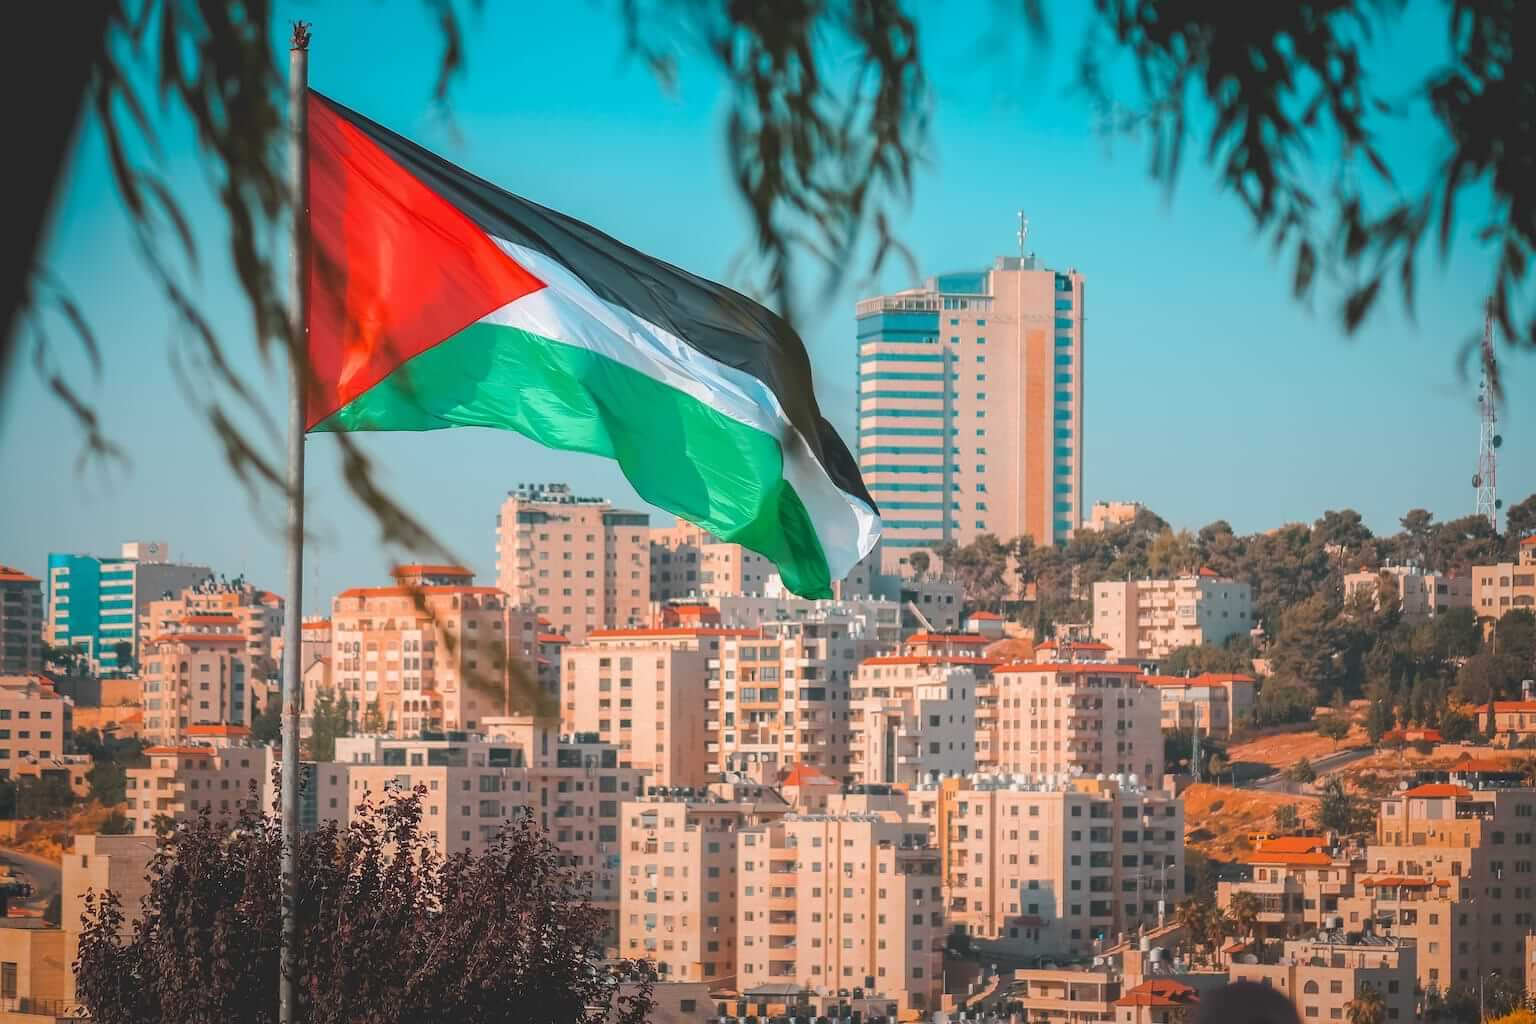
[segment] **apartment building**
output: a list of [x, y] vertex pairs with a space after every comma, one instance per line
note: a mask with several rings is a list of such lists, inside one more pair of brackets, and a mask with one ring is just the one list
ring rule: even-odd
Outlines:
[[43, 668], [43, 603], [41, 581], [10, 566], [0, 565], [0, 675], [18, 675], [40, 672]]
[[715, 611], [718, 624], [743, 628], [755, 628], [767, 622], [815, 622], [841, 618], [854, 620], [862, 637], [871, 638], [883, 646], [895, 647], [899, 642], [904, 631], [901, 609], [894, 601], [873, 597], [854, 597], [825, 600], [806, 599], [784, 593], [769, 596], [747, 595], [722, 595], [710, 599], [708, 606]]
[[645, 627], [650, 596], [650, 527], [647, 513], [616, 509], [605, 499], [575, 496], [565, 484], [524, 484], [509, 492], [497, 516], [497, 586], [510, 596], [513, 606], [530, 608], [549, 622], [549, 630], [579, 641], [594, 630]]
[[1403, 790], [1382, 801], [1375, 840], [1366, 850], [1366, 877], [1359, 880], [1357, 891], [1366, 890], [1377, 918], [1389, 920], [1395, 934], [1420, 935], [1419, 964], [1422, 985], [1448, 989], [1451, 985], [1473, 983], [1489, 972], [1515, 978], [1522, 976], [1524, 938], [1536, 925], [1536, 791], [1527, 788], [1474, 790], [1454, 784], [1430, 783]]
[[[1252, 879], [1217, 882], [1217, 905], [1224, 910], [1230, 907], [1234, 894], [1249, 893], [1259, 900], [1255, 931], [1259, 938], [1272, 941], [1295, 937], [1308, 929], [1323, 929], [1330, 918], [1348, 910], [1343, 904], [1356, 892], [1355, 881], [1365, 866], [1364, 848], [1332, 847], [1327, 837], [1315, 835], [1277, 837], [1260, 841], [1255, 850], [1242, 859]], [[1354, 917], [1349, 922], [1357, 925], [1362, 918]], [[1373, 916], [1367, 911], [1363, 919]]]
[[650, 601], [663, 602], [692, 597], [709, 598], [727, 595], [761, 595], [777, 569], [769, 559], [739, 544], [720, 541], [707, 531], [683, 520], [677, 520], [673, 526], [649, 529], [650, 567]]
[[208, 566], [173, 563], [168, 543], [138, 541], [123, 544], [118, 557], [49, 553], [46, 639], [54, 647], [73, 647], [81, 651], [94, 673], [105, 675], [133, 674], [142, 659], [140, 623], [151, 601], [173, 595], [211, 576]]
[[[337, 697], [348, 705], [356, 728], [372, 710], [388, 735], [406, 737], [442, 731], [477, 731], [484, 720], [526, 707], [537, 696], [522, 690], [535, 688], [538, 625], [533, 612], [515, 606], [499, 588], [474, 585], [472, 571], [459, 566], [407, 565], [395, 569], [395, 586], [355, 588], [341, 592], [332, 602], [329, 677]], [[306, 688], [321, 683], [323, 673], [305, 673]], [[313, 707], [314, 693], [306, 692], [306, 707]]]
[[885, 515], [883, 571], [910, 577], [912, 555], [920, 551], [930, 554], [945, 540], [964, 544], [985, 532], [1007, 538], [1027, 535], [1043, 546], [1066, 539], [1082, 518], [1082, 463], [1084, 280], [1077, 272], [1056, 273], [1029, 257], [1000, 257], [985, 271], [938, 275], [919, 288], [863, 300], [857, 304], [858, 394], [858, 458], [861, 472]]
[[[142, 899], [149, 891], [149, 867], [158, 845], [153, 835], [101, 835], [79, 834], [73, 837], [73, 845], [61, 857], [61, 928], [64, 938], [64, 964], [72, 965], [77, 958], [87, 893], [101, 894], [110, 891], [118, 895], [124, 918], [118, 935], [125, 940], [130, 936], [137, 919]], [[74, 1000], [75, 994], [73, 970], [68, 970], [66, 1000]]]
[[724, 637], [720, 645], [717, 677], [709, 679], [710, 693], [705, 705], [708, 753], [712, 754], [711, 771], [723, 771], [729, 763], [759, 763], [776, 772], [796, 762], [812, 765], [837, 778], [849, 775], [851, 762], [850, 679], [860, 663], [880, 650], [881, 642], [865, 632], [863, 618], [831, 611], [798, 622], [764, 622], [754, 635]]
[[706, 981], [715, 986], [731, 986], [737, 977], [737, 838], [742, 828], [782, 817], [791, 809], [772, 788], [732, 782], [697, 788], [651, 787], [652, 794], [625, 802], [622, 808], [619, 943], [622, 956], [654, 960], [661, 976], [674, 981]]
[[[399, 739], [380, 737], [338, 738], [335, 763], [346, 767], [347, 799], [340, 801], [349, 814], [366, 792], [376, 798], [390, 788], [426, 787], [421, 828], [437, 837], [445, 854], [485, 851], [508, 817], [530, 812], [562, 853], [565, 863], [577, 870], [590, 888], [591, 901], [606, 913], [615, 939], [618, 930], [621, 804], [640, 795], [643, 773], [619, 766], [618, 750], [590, 735], [559, 736], [557, 723], [521, 716], [485, 719], [481, 733], [459, 739]], [[330, 767], [321, 763], [316, 769], [324, 774]]]
[[1416, 1021], [1417, 949], [1413, 941], [1375, 934], [1368, 930], [1349, 932], [1337, 927], [1310, 938], [1286, 941], [1274, 962], [1245, 963], [1240, 961], [1229, 964], [1230, 981], [1251, 981], [1269, 986], [1285, 994], [1296, 1006], [1303, 1023], [1349, 1020], [1349, 1005], [1366, 988], [1374, 989], [1383, 999], [1386, 1021]]
[[266, 747], [250, 745], [238, 729], [210, 730], [206, 736], [195, 726], [188, 729], [188, 738], [179, 745], [152, 745], [143, 751], [149, 765], [126, 769], [127, 816], [135, 836], [154, 836], [161, 819], [173, 825], [189, 820], [206, 810], [215, 820], [234, 821], [242, 810], [261, 811], [261, 792], [271, 765], [272, 751]]
[[865, 659], [851, 679], [852, 758], [847, 773], [856, 784], [912, 784], [950, 774], [976, 771], [976, 738], [977, 677], [970, 669], [919, 656], [893, 656]]
[[1236, 674], [1202, 673], [1196, 676], [1175, 676], [1149, 675], [1142, 678], [1145, 683], [1156, 690], [1160, 702], [1162, 730], [1191, 733], [1197, 730], [1204, 736], [1228, 739], [1236, 726], [1252, 716], [1256, 701], [1256, 678], [1250, 675]]
[[996, 714], [987, 765], [1037, 779], [1106, 773], [1125, 773], [1151, 785], [1162, 778], [1164, 764], [1159, 691], [1144, 684], [1136, 666], [1094, 662], [1019, 662], [998, 666], [992, 673], [993, 687], [982, 691], [993, 705], [977, 711], [985, 724]]
[[786, 986], [826, 990], [858, 989], [891, 1000], [904, 1009], [931, 1009], [942, 1005], [944, 924], [938, 850], [927, 846], [927, 827], [874, 813], [788, 815], [774, 822], [742, 828], [737, 835], [738, 988], [748, 993]]
[[1168, 793], [1149, 789], [1124, 777], [1049, 783], [1021, 780], [1007, 774], [982, 774], [921, 784], [909, 794], [915, 815], [930, 825], [942, 858], [947, 920], [984, 949], [1012, 956], [1068, 956], [1089, 954], [1138, 929], [1162, 925], [1180, 899], [1184, 884], [1183, 801]]
[[139, 625], [141, 647], [167, 634], [196, 632], [234, 633], [244, 636], [250, 664], [263, 676], [276, 674], [284, 610], [283, 598], [241, 580], [221, 580], [211, 576], [172, 595], [150, 601]]
[[678, 627], [667, 629], [599, 630], [590, 632], [585, 643], [568, 645], [563, 652], [561, 724], [566, 733], [591, 733], [618, 748], [620, 765], [647, 772], [653, 786], [703, 786], [715, 775], [711, 773], [703, 708], [708, 697], [709, 661], [718, 657], [718, 643], [726, 636], [742, 636], [750, 631]]
[[0, 778], [41, 773], [37, 763], [63, 762], [65, 745], [72, 732], [73, 702], [57, 693], [48, 677], [41, 675], [2, 675], [0, 679]]
[[152, 743], [173, 746], [201, 726], [229, 725], [250, 727], [265, 693], [265, 676], [272, 668], [268, 656], [252, 654], [250, 639], [234, 616], [192, 615], [169, 624], [170, 632], [153, 634], [144, 640], [145, 658], [141, 665], [144, 712], [143, 736]]
[[1480, 619], [1499, 619], [1511, 609], [1536, 610], [1536, 534], [1520, 541], [1515, 561], [1472, 567], [1472, 607]]
[[1249, 632], [1254, 625], [1251, 586], [1225, 578], [1204, 567], [1196, 574], [1170, 579], [1155, 580], [1101, 581], [1093, 586], [1093, 634], [1110, 646], [1112, 659], [1145, 662], [1159, 660], [1183, 646], [1219, 645], [1230, 637]]
[[1343, 578], [1345, 603], [1366, 598], [1373, 599], [1378, 610], [1383, 602], [1383, 580], [1387, 583], [1402, 621], [1413, 624], [1427, 622], [1448, 608], [1473, 608], [1473, 578], [1467, 575], [1433, 573], [1415, 565], [1390, 563], [1374, 571], [1363, 567], [1357, 572], [1345, 574]]
[[1475, 710], [1479, 733], [1483, 735], [1490, 735], [1489, 722], [1490, 714], [1493, 719], [1491, 734], [1496, 742], [1511, 747], [1524, 744], [1536, 737], [1536, 693], [1532, 692], [1530, 681], [1526, 681], [1520, 700], [1494, 701], [1477, 706]]

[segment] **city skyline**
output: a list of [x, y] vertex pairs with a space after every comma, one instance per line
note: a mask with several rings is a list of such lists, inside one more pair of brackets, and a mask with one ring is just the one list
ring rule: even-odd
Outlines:
[[[918, 262], [914, 275], [893, 264], [876, 282], [849, 284], [819, 306], [804, 330], [828, 415], [851, 443], [857, 359], [849, 342], [857, 299], [898, 290], [1012, 252], [1018, 207], [1031, 215], [1030, 245], [1047, 265], [1076, 267], [1094, 282], [1094, 343], [1085, 408], [1083, 508], [1100, 499], [1139, 499], [1181, 528], [1227, 518], [1240, 533], [1318, 517], [1326, 508], [1356, 507], [1379, 533], [1416, 505], [1447, 519], [1472, 512], [1477, 433], [1474, 380], [1457, 378], [1456, 341], [1476, 335], [1483, 280], [1464, 236], [1447, 264], [1421, 283], [1415, 324], [1390, 294], [1358, 337], [1346, 341], [1322, 297], [1311, 315], [1290, 297], [1288, 274], [1253, 240], [1237, 206], [1198, 189], [1205, 172], [1191, 169], [1171, 199], [1146, 176], [1142, 149], [1127, 141], [1107, 156], [1087, 105], [1065, 94], [1066, 54], [1023, 82], [1005, 81], [1001, 64], [959, 61], [975, 41], [941, 24], [929, 38], [938, 87], [935, 148], [951, 156], [922, 172], [911, 212], [898, 230]], [[170, 317], [142, 298], [129, 235], [109, 194], [101, 139], [88, 131], [51, 237], [51, 259], [104, 335], [105, 380], [95, 395], [105, 424], [134, 456], [126, 470], [72, 475], [80, 439], [67, 414], [22, 365], [0, 410], [0, 476], [26, 481], [31, 501], [7, 511], [8, 559], [39, 576], [48, 551], [109, 552], [126, 536], [166, 536], [186, 558], [273, 583], [282, 555], [273, 500], [254, 510], [168, 368], [161, 340]], [[499, 69], [470, 39], [470, 74], [453, 96], [454, 127], [477, 148], [453, 140], [442, 122], [423, 115], [433, 60], [423, 53], [385, 74], [366, 57], [416, 29], [410, 14], [388, 24], [343, 10], [320, 28], [314, 80], [491, 178], [572, 211], [687, 268], [723, 278], [746, 233], [713, 146], [713, 80], [685, 61], [677, 99], [669, 99], [636, 67], [613, 66], [620, 46], [541, 69], [508, 114]], [[494, 577], [491, 508], [516, 482], [557, 479], [626, 507], [639, 502], [616, 471], [594, 459], [543, 452], [524, 440], [483, 431], [452, 436], [396, 436], [364, 442], [389, 465], [387, 483], [481, 579]], [[396, 554], [379, 552], [372, 526], [339, 485], [334, 444], [312, 440], [310, 582], [316, 600], [387, 571]], [[1519, 397], [1536, 389], [1531, 359], [1506, 357], [1502, 492], [1517, 499], [1536, 487], [1532, 413]], [[645, 167], [645, 205], [609, 198], [596, 140], [622, 141]], [[213, 216], [185, 130], [169, 136], [173, 182], [186, 186], [193, 215]], [[521, 159], [519, 146], [490, 144], [510, 127], [570, 154], [581, 174]], [[1394, 38], [1379, 40], [1372, 52], [1400, 74], [1392, 43], [1433, 43], [1437, 22], [1410, 11]], [[208, 268], [200, 293], [234, 324], [245, 323], [233, 282]], [[613, 34], [592, 12], [539, 13], [551, 32]], [[238, 367], [278, 402], [280, 376], [250, 356]], [[1407, 128], [1387, 136], [1388, 151], [1419, 153]], [[672, 218], [726, 226], [713, 232], [672, 231]], [[1383, 401], [1404, 412], [1378, 416]], [[685, 176], [684, 166], [719, 171]], [[638, 134], [629, 124], [664, 125]]]

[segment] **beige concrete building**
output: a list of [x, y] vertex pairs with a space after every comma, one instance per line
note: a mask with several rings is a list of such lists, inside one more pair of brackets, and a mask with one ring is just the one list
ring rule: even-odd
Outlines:
[[10, 566], [0, 565], [0, 675], [18, 675], [40, 672], [43, 668], [43, 633], [44, 617], [41, 581]]
[[284, 610], [283, 598], [241, 581], [222, 581], [211, 576], [181, 590], [173, 596], [150, 601], [140, 621], [140, 647], [154, 643], [159, 637], [180, 633], [233, 633], [244, 636], [251, 666], [264, 676], [275, 676]]
[[563, 654], [561, 726], [566, 733], [590, 733], [618, 748], [620, 765], [647, 772], [653, 786], [704, 786], [712, 777], [703, 709], [710, 695], [708, 662], [718, 657], [718, 644], [725, 635], [740, 636], [744, 631], [686, 627], [669, 629], [600, 630], [589, 633], [586, 643], [567, 646]]
[[880, 649], [880, 641], [864, 632], [864, 619], [831, 611], [801, 621], [764, 623], [757, 634], [723, 638], [720, 648], [716, 677], [709, 679], [710, 693], [706, 706], [707, 751], [714, 756], [711, 771], [722, 771], [730, 764], [762, 764], [773, 770], [785, 769], [794, 762], [804, 762], [838, 778], [850, 775], [852, 732], [850, 725], [850, 679], [860, 663]]
[[24, 763], [30, 761], [58, 761], [63, 758], [66, 740], [72, 735], [72, 701], [56, 693], [48, 677], [41, 675], [0, 676], [0, 779], [18, 774], [30, 774]]
[[650, 601], [663, 602], [692, 597], [705, 599], [728, 595], [761, 595], [776, 568], [767, 558], [738, 544], [720, 541], [707, 531], [678, 519], [673, 526], [649, 529], [650, 563]]
[[[416, 740], [348, 736], [337, 741], [336, 765], [345, 766], [346, 798], [340, 802], [349, 815], [366, 792], [377, 798], [391, 787], [425, 786], [422, 827], [437, 836], [444, 854], [484, 851], [508, 817], [527, 807], [589, 886], [592, 903], [605, 911], [617, 938], [619, 888], [621, 804], [640, 795], [642, 773], [619, 767], [617, 748], [585, 735], [560, 738], [555, 724], [523, 716], [487, 719], [483, 734], [465, 740]], [[331, 769], [323, 763], [316, 768], [323, 775]]]
[[1486, 736], [1489, 732], [1489, 717], [1491, 712], [1494, 719], [1492, 733], [1496, 742], [1512, 747], [1536, 738], [1536, 697], [1528, 687], [1520, 700], [1495, 701], [1478, 706], [1475, 710], [1479, 733]]
[[964, 544], [986, 532], [1006, 539], [1026, 535], [1045, 546], [1068, 537], [1082, 518], [1083, 367], [1084, 281], [1078, 272], [1055, 273], [1029, 257], [999, 257], [988, 270], [931, 277], [923, 287], [859, 301], [856, 308], [859, 369], [858, 458], [862, 474], [885, 515], [883, 558], [885, 572], [910, 576], [910, 556], [948, 541]]
[[1236, 726], [1252, 716], [1256, 701], [1256, 679], [1252, 675], [1203, 673], [1197, 676], [1171, 676], [1151, 675], [1143, 677], [1143, 681], [1157, 691], [1161, 709], [1161, 724], [1164, 731], [1192, 732], [1197, 729], [1204, 735], [1228, 739]]
[[690, 790], [686, 796], [655, 795], [626, 802], [622, 807], [619, 937], [622, 956], [652, 959], [663, 977], [680, 981], [706, 981], [715, 986], [734, 986], [737, 974], [737, 841], [742, 828], [783, 817], [791, 808], [773, 788], [742, 783], [720, 783]]
[[1428, 621], [1444, 610], [1451, 608], [1471, 608], [1473, 604], [1473, 578], [1466, 575], [1430, 573], [1414, 565], [1389, 564], [1375, 571], [1362, 567], [1360, 571], [1344, 575], [1343, 581], [1346, 604], [1365, 595], [1372, 596], [1378, 609], [1382, 602], [1381, 592], [1383, 577], [1390, 579], [1390, 588], [1396, 599], [1397, 608], [1403, 621], [1414, 624]]
[[947, 921], [986, 950], [1013, 956], [1070, 956], [1087, 954], [1143, 927], [1151, 929], [1170, 918], [1184, 888], [1183, 802], [1172, 795], [1121, 780], [1084, 779], [1049, 786], [1015, 781], [1008, 775], [986, 774], [970, 779], [949, 779], [915, 788], [909, 796], [916, 815], [930, 824], [942, 855]]
[[[1224, 910], [1230, 907], [1235, 893], [1249, 893], [1259, 900], [1255, 931], [1258, 937], [1271, 941], [1297, 937], [1305, 931], [1323, 929], [1331, 918], [1347, 910], [1342, 904], [1355, 893], [1355, 879], [1364, 867], [1364, 848], [1332, 849], [1326, 836], [1283, 836], [1260, 840], [1256, 849], [1241, 861], [1253, 875], [1248, 880], [1217, 882], [1217, 904]], [[1370, 919], [1370, 912], [1349, 922], [1358, 927], [1361, 919]]]
[[853, 627], [865, 640], [872, 639], [880, 645], [894, 647], [900, 642], [903, 631], [902, 609], [893, 601], [871, 597], [853, 597], [834, 600], [813, 600], [780, 593], [772, 596], [742, 595], [723, 595], [710, 599], [709, 606], [717, 610], [719, 625], [743, 628], [756, 628], [768, 622], [817, 622], [838, 619], [853, 619]]
[[189, 820], [205, 808], [215, 820], [233, 821], [243, 809], [261, 810], [261, 795], [272, 756], [268, 748], [241, 743], [239, 737], [211, 737], [204, 742], [149, 746], [144, 752], [148, 767], [126, 769], [127, 816], [135, 836], [154, 836], [161, 818], [173, 824]]
[[647, 513], [615, 509], [607, 500], [574, 496], [564, 484], [522, 485], [508, 494], [497, 516], [497, 586], [511, 597], [513, 606], [532, 608], [549, 622], [550, 630], [578, 641], [595, 629], [638, 628], [646, 625], [650, 593], [650, 527]]
[[756, 988], [791, 985], [820, 990], [862, 989], [897, 1002], [902, 1008], [927, 1009], [941, 1005], [944, 921], [938, 851], [927, 845], [926, 827], [875, 814], [838, 813], [787, 817], [771, 823], [743, 828], [738, 834], [738, 988], [750, 994]]
[[[64, 934], [65, 963], [72, 965], [78, 954], [82, 920], [87, 894], [101, 895], [109, 890], [117, 895], [124, 916], [120, 936], [127, 938], [137, 920], [142, 898], [149, 892], [148, 868], [158, 846], [154, 836], [136, 835], [84, 835], [74, 835], [72, 848], [63, 854], [61, 872], [61, 929]], [[68, 972], [66, 999], [75, 998], [73, 969]]]
[[996, 724], [989, 765], [1036, 779], [1115, 773], [1133, 775], [1144, 781], [1160, 780], [1163, 773], [1163, 745], [1159, 691], [1144, 684], [1135, 666], [1093, 662], [1038, 662], [1005, 664], [993, 670]]
[[1173, 579], [1099, 582], [1093, 586], [1093, 633], [1110, 646], [1113, 659], [1143, 662], [1159, 660], [1183, 646], [1218, 645], [1230, 637], [1249, 632], [1254, 625], [1250, 585], [1221, 577], [1208, 569], [1202, 569], [1196, 574]]
[[1524, 539], [1520, 542], [1516, 561], [1492, 565], [1474, 566], [1472, 570], [1472, 608], [1481, 619], [1498, 619], [1511, 609], [1523, 609], [1536, 611], [1536, 535]]
[[[349, 589], [332, 600], [330, 678], [338, 697], [349, 704], [355, 726], [361, 726], [372, 709], [388, 735], [407, 737], [429, 732], [479, 730], [485, 719], [508, 714], [533, 698], [520, 692], [520, 680], [532, 688], [537, 675], [537, 621], [532, 612], [516, 607], [500, 589], [473, 585], [473, 573], [460, 566], [407, 565], [396, 569], [396, 586]], [[306, 686], [323, 680], [324, 672], [306, 674]], [[306, 707], [313, 707], [313, 693], [306, 693]]]
[[72, 998], [71, 962], [67, 956], [65, 931], [35, 918], [2, 918], [0, 922], [0, 1020], [8, 1024], [53, 1024], [56, 1020], [74, 1018], [76, 1008]]
[[1297, 1007], [1303, 1023], [1347, 1020], [1349, 1004], [1367, 987], [1375, 989], [1382, 997], [1387, 1021], [1416, 1021], [1417, 948], [1412, 940], [1386, 937], [1375, 934], [1337, 930], [1303, 940], [1285, 941], [1278, 962], [1251, 964], [1236, 962], [1229, 965], [1230, 981], [1251, 981], [1268, 985], [1288, 996]]
[[1129, 501], [1098, 501], [1093, 504], [1085, 525], [1090, 529], [1099, 532], [1113, 526], [1123, 526], [1133, 524], [1137, 515], [1144, 507], [1141, 502]]
[[856, 784], [911, 784], [948, 774], [973, 772], [976, 768], [976, 722], [977, 678], [969, 668], [938, 663], [928, 659], [895, 656], [865, 659], [851, 679], [851, 759], [847, 773]]

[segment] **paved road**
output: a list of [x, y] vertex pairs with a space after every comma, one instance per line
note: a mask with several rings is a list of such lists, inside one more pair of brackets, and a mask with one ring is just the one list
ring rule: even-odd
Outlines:
[[33, 885], [33, 896], [16, 902], [20, 905], [44, 907], [52, 896], [61, 890], [61, 866], [56, 862], [11, 849], [0, 848], [0, 862], [9, 866], [14, 873]]
[[[1340, 768], [1369, 756], [1375, 752], [1372, 748], [1366, 747], [1341, 751], [1324, 756], [1312, 762], [1313, 768], [1320, 774]], [[1283, 770], [1260, 778], [1243, 783], [1240, 788], [1248, 788], [1273, 792], [1290, 792], [1293, 788], [1300, 789], [1299, 785], [1286, 778]]]

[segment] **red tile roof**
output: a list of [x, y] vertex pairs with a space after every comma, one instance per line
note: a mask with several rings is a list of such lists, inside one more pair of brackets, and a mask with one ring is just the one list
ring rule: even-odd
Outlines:
[[35, 583], [40, 581], [38, 579], [22, 572], [21, 570], [8, 566], [0, 565], [0, 581], [11, 582], [28, 582]]
[[1301, 852], [1274, 850], [1266, 846], [1243, 858], [1245, 863], [1251, 865], [1279, 865], [1303, 867], [1308, 866], [1327, 866], [1333, 863], [1331, 856], [1323, 851]]
[[985, 611], [977, 611], [967, 617], [974, 620], [995, 621], [1003, 620], [1003, 616], [999, 614]]
[[1281, 836], [1263, 840], [1259, 848], [1266, 853], [1308, 853], [1325, 849], [1329, 843], [1326, 838], [1321, 836]]
[[243, 737], [250, 735], [250, 729], [244, 726], [233, 724], [198, 724], [188, 726], [186, 731], [189, 736]]
[[1465, 787], [1451, 784], [1433, 783], [1416, 786], [1405, 791], [1401, 794], [1406, 797], [1439, 798], [1455, 797], [1456, 798], [1472, 796], [1472, 791]]
[[813, 766], [800, 762], [796, 762], [782, 781], [781, 786], [796, 786], [828, 784], [837, 784], [835, 780], [826, 775]]
[[338, 594], [338, 598], [357, 597], [382, 597], [422, 595], [503, 595], [496, 587], [448, 585], [440, 586], [430, 585], [428, 586], [402, 586], [351, 588]]
[[1520, 547], [1532, 546], [1536, 546], [1536, 534], [1533, 534], [1522, 539], [1519, 543]]
[[396, 576], [409, 575], [450, 576], [466, 578], [472, 578], [474, 574], [469, 568], [458, 565], [413, 564], [397, 565], [391, 574]]
[[[1536, 713], [1536, 700], [1517, 700], [1513, 701], [1494, 701], [1495, 714], [1514, 713]], [[1488, 704], [1476, 706], [1475, 711], [1485, 715], [1488, 711]]]
[[1222, 578], [1221, 575], [1207, 566], [1203, 566], [1197, 571], [1197, 576], [1207, 578]]
[[189, 643], [244, 644], [249, 638], [243, 634], [203, 633], [170, 633], [159, 635], [151, 640], [151, 644], [170, 643]]
[[543, 644], [568, 644], [571, 642], [569, 638], [563, 635], [555, 633], [544, 633], [542, 632], [537, 635], [537, 642]]
[[308, 630], [329, 630], [331, 627], [331, 621], [327, 619], [312, 621], [306, 621], [301, 624], [301, 629]]
[[910, 644], [916, 643], [984, 646], [992, 641], [987, 638], [975, 633], [944, 633], [921, 631], [908, 635], [903, 642]]
[[1192, 1005], [1198, 1003], [1200, 997], [1195, 989], [1172, 980], [1155, 978], [1146, 981], [1125, 992], [1116, 1002], [1116, 1006], [1174, 1007]]

